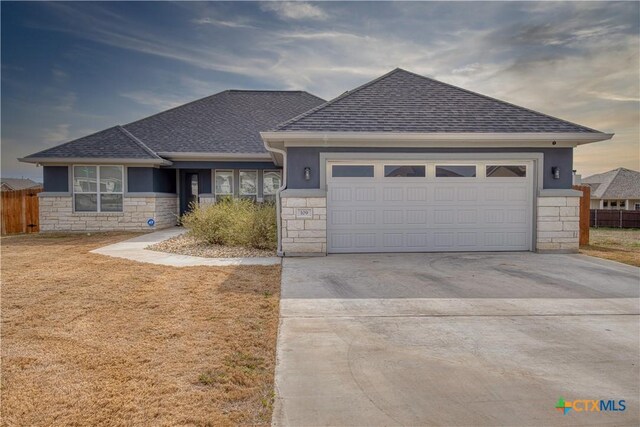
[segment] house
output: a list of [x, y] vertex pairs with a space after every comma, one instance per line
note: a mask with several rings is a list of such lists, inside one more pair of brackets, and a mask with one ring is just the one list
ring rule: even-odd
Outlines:
[[604, 133], [399, 69], [394, 70], [328, 102], [305, 92], [269, 91], [226, 91], [123, 126], [117, 126], [20, 159], [44, 166], [44, 191], [41, 195], [41, 230], [134, 230], [172, 226], [191, 201], [214, 202], [218, 197], [240, 196], [262, 201], [268, 198], [277, 200], [279, 254], [289, 256], [352, 252], [502, 251], [545, 251], [570, 252], [578, 250], [578, 205], [581, 192], [571, 189], [573, 150], [578, 145], [610, 139], [613, 135]]
[[591, 209], [633, 210], [640, 210], [640, 172], [624, 168], [618, 168], [607, 172], [590, 176], [582, 179], [582, 183], [591, 186]]
[[43, 185], [30, 179], [20, 178], [0, 178], [0, 187], [1, 191], [12, 191], [30, 189], [41, 189]]

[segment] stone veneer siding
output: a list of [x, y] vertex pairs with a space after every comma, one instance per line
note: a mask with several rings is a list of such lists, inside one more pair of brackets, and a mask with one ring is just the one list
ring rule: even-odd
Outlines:
[[536, 247], [538, 252], [577, 252], [579, 248], [579, 205], [580, 197], [538, 197], [537, 202], [537, 243]]
[[[282, 196], [281, 216], [282, 226], [282, 250], [285, 256], [301, 256], [326, 255], [327, 249], [326, 231], [327, 223], [326, 197], [290, 197]], [[560, 197], [537, 197], [537, 225], [536, 248], [538, 252], [577, 252], [579, 248], [579, 205], [580, 197], [574, 196], [564, 196]]]
[[[73, 196], [50, 196], [40, 192], [39, 207], [40, 230], [44, 232], [61, 231], [146, 231], [174, 226], [177, 222], [177, 196], [151, 195], [139, 196], [125, 196], [123, 200], [123, 212], [102, 212], [98, 213], [88, 212], [73, 212]], [[156, 226], [150, 227], [147, 223], [148, 218], [153, 218]]]
[[287, 256], [303, 256], [326, 255], [327, 250], [326, 229], [327, 220], [326, 203], [326, 197], [288, 197], [284, 196], [280, 199], [282, 203], [281, 212], [282, 252]]

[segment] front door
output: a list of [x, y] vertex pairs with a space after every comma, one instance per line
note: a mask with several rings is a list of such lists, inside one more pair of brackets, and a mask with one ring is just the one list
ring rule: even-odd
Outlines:
[[185, 173], [185, 211], [189, 211], [194, 204], [198, 203], [199, 185], [199, 173]]

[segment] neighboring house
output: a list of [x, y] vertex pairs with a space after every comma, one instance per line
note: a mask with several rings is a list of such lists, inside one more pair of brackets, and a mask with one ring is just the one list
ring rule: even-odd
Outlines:
[[398, 69], [327, 102], [305, 92], [226, 91], [123, 126], [117, 126], [20, 159], [43, 165], [45, 193], [41, 193], [41, 230], [100, 230], [148, 228], [147, 219], [154, 219], [156, 228], [174, 225], [177, 213], [186, 211], [190, 201], [214, 202], [217, 197], [242, 196], [257, 199], [278, 198], [280, 255], [320, 255], [343, 252], [513, 251], [576, 251], [578, 247], [578, 208], [580, 192], [571, 189], [573, 150], [578, 145], [610, 139], [613, 135], [604, 133]]
[[34, 181], [30, 179], [18, 178], [0, 178], [0, 185], [1, 191], [12, 191], [28, 189], [42, 189], [42, 184]]
[[619, 168], [607, 172], [590, 176], [582, 179], [582, 184], [588, 184], [591, 188], [591, 209], [633, 210], [640, 210], [640, 172], [624, 168]]

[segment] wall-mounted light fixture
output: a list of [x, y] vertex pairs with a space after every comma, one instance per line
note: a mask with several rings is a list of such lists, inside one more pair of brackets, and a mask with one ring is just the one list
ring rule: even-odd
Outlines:
[[311, 168], [309, 167], [305, 167], [304, 170], [304, 178], [307, 182], [308, 181], [311, 179]]
[[555, 166], [550, 170], [552, 170], [553, 178], [556, 179], [560, 179], [560, 168], [556, 166]]

